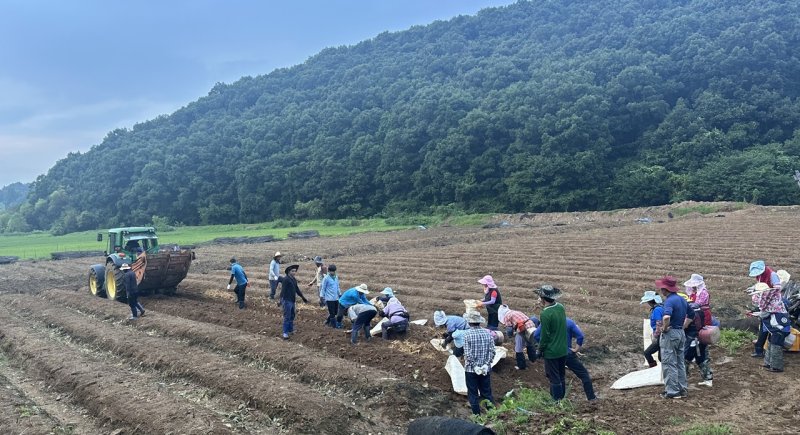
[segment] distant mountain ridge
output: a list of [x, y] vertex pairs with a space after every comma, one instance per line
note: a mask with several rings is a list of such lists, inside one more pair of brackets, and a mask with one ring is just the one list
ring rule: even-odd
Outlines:
[[301, 65], [213, 87], [208, 95], [171, 114], [109, 133], [101, 143], [85, 153], [72, 153], [36, 180], [26, 201], [14, 213], [15, 225], [58, 232], [150, 222], [154, 215], [185, 224], [251, 222], [287, 217], [343, 217], [448, 210], [487, 211], [568, 211], [656, 205], [679, 200], [729, 200], [768, 204], [798, 203], [800, 192], [791, 176], [800, 166], [800, 35], [794, 23], [800, 21], [800, 5], [792, 1], [628, 0], [613, 1], [526, 1], [380, 36], [349, 47], [327, 48]]

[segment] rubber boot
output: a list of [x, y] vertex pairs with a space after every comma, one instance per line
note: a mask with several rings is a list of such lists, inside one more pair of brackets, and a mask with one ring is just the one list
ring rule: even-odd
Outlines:
[[385, 340], [389, 340], [389, 333], [388, 329], [383, 329], [382, 332], [382, 338]]
[[527, 364], [525, 359], [525, 355], [521, 352], [518, 352], [514, 355], [516, 355], [516, 368], [519, 370], [524, 370], [527, 368]]
[[783, 372], [784, 368], [783, 357], [783, 350], [782, 346], [776, 344], [770, 343], [768, 347], [768, 351], [770, 354], [770, 371], [777, 372]]

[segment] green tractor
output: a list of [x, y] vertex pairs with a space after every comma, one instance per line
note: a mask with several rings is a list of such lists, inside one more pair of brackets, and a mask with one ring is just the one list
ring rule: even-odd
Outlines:
[[[127, 297], [122, 278], [124, 273], [119, 268], [124, 264], [129, 264], [136, 275], [139, 292], [161, 291], [166, 294], [174, 294], [178, 285], [186, 276], [195, 255], [193, 251], [175, 246], [166, 249], [159, 245], [158, 238], [154, 227], [128, 227], [109, 229], [107, 236], [107, 248], [104, 254], [106, 259], [104, 264], [97, 264], [90, 267], [88, 282], [90, 291], [94, 295], [120, 301], [126, 301]], [[103, 233], [98, 233], [96, 241], [103, 241]]]

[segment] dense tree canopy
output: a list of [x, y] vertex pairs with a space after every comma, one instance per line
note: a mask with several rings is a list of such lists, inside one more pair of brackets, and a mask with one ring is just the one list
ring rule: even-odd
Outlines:
[[444, 206], [469, 211], [564, 211], [654, 205], [679, 200], [738, 200], [764, 204], [798, 203], [800, 191], [791, 176], [800, 164], [800, 2], [785, 0], [623, 0], [611, 3], [588, 0], [526, 1], [399, 32], [382, 34], [353, 46], [325, 49], [301, 65], [213, 87], [208, 95], [171, 114], [111, 133], [87, 153], [70, 155], [36, 180], [25, 203], [14, 213], [14, 226], [61, 231], [149, 222], [153, 214], [186, 224], [251, 222], [289, 216], [334, 218], [425, 211]]

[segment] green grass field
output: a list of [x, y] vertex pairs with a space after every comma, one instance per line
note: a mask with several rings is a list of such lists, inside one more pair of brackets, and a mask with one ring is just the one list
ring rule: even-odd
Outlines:
[[[309, 230], [318, 230], [321, 236], [333, 236], [367, 232], [387, 231], [412, 228], [419, 224], [428, 225], [437, 225], [443, 222], [442, 218], [416, 217], [382, 219], [378, 218], [355, 220], [311, 220], [299, 222], [298, 226], [293, 226], [287, 221], [281, 221], [252, 224], [221, 225], [186, 227], [177, 227], [172, 231], [159, 231], [159, 240], [160, 244], [171, 243], [190, 245], [210, 241], [219, 237], [272, 236], [278, 238], [286, 238], [288, 233]], [[46, 232], [39, 232], [11, 235], [0, 235], [0, 256], [16, 256], [22, 259], [49, 259], [52, 252], [102, 250], [106, 247], [105, 233], [103, 242], [96, 242], [96, 234], [103, 231], [97, 230], [54, 236]], [[489, 215], [466, 215], [447, 219], [448, 224], [461, 226], [478, 225], [484, 222]]]

